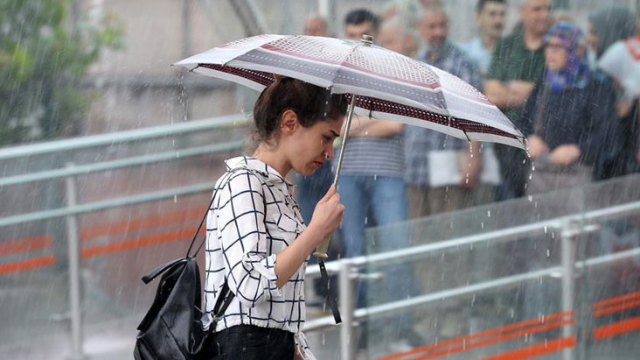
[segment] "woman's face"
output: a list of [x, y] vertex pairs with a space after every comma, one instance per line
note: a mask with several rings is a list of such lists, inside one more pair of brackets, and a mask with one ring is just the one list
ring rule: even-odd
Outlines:
[[545, 51], [546, 65], [549, 70], [559, 71], [565, 68], [568, 58], [568, 51], [563, 42], [557, 37], [551, 37], [545, 47]]
[[309, 175], [319, 168], [326, 161], [332, 160], [334, 156], [333, 145], [335, 138], [339, 136], [344, 122], [344, 116], [336, 120], [320, 121], [310, 127], [298, 126], [288, 139], [287, 150], [289, 160], [293, 169], [300, 174], [305, 175]]

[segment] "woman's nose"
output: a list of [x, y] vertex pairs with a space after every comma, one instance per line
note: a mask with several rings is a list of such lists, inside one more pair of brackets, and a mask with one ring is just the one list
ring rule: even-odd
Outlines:
[[334, 156], [334, 149], [332, 144], [328, 146], [328, 148], [325, 153], [325, 159], [329, 160], [333, 160]]

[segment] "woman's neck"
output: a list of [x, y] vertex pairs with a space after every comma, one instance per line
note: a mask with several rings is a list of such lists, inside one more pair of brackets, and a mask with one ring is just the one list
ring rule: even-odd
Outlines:
[[256, 150], [253, 155], [253, 157], [263, 162], [271, 167], [277, 171], [282, 177], [286, 177], [289, 172], [292, 168], [290, 163], [286, 159], [277, 149], [268, 149], [261, 143]]

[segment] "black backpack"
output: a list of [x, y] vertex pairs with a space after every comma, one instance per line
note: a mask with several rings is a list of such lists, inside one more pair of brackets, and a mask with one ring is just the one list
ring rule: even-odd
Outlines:
[[[146, 285], [159, 275], [163, 274], [159, 284], [155, 298], [151, 307], [138, 327], [139, 331], [134, 350], [134, 359], [139, 360], [183, 360], [198, 360], [204, 357], [204, 353], [211, 352], [206, 348], [206, 340], [214, 335], [218, 315], [224, 314], [234, 296], [225, 281], [212, 313], [215, 315], [208, 331], [203, 330], [202, 323], [200, 271], [197, 264], [196, 257], [206, 240], [206, 236], [192, 256], [190, 254], [198, 234], [215, 199], [215, 191], [211, 202], [191, 242], [186, 256], [167, 263], [151, 271], [141, 279]], [[206, 357], [211, 359], [214, 354], [208, 353]]]

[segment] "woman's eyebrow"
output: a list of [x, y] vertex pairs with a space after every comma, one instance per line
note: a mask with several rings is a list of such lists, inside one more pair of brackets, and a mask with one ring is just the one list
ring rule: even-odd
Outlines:
[[339, 133], [338, 133], [334, 130], [330, 130], [331, 132], [335, 137], [339, 137]]

